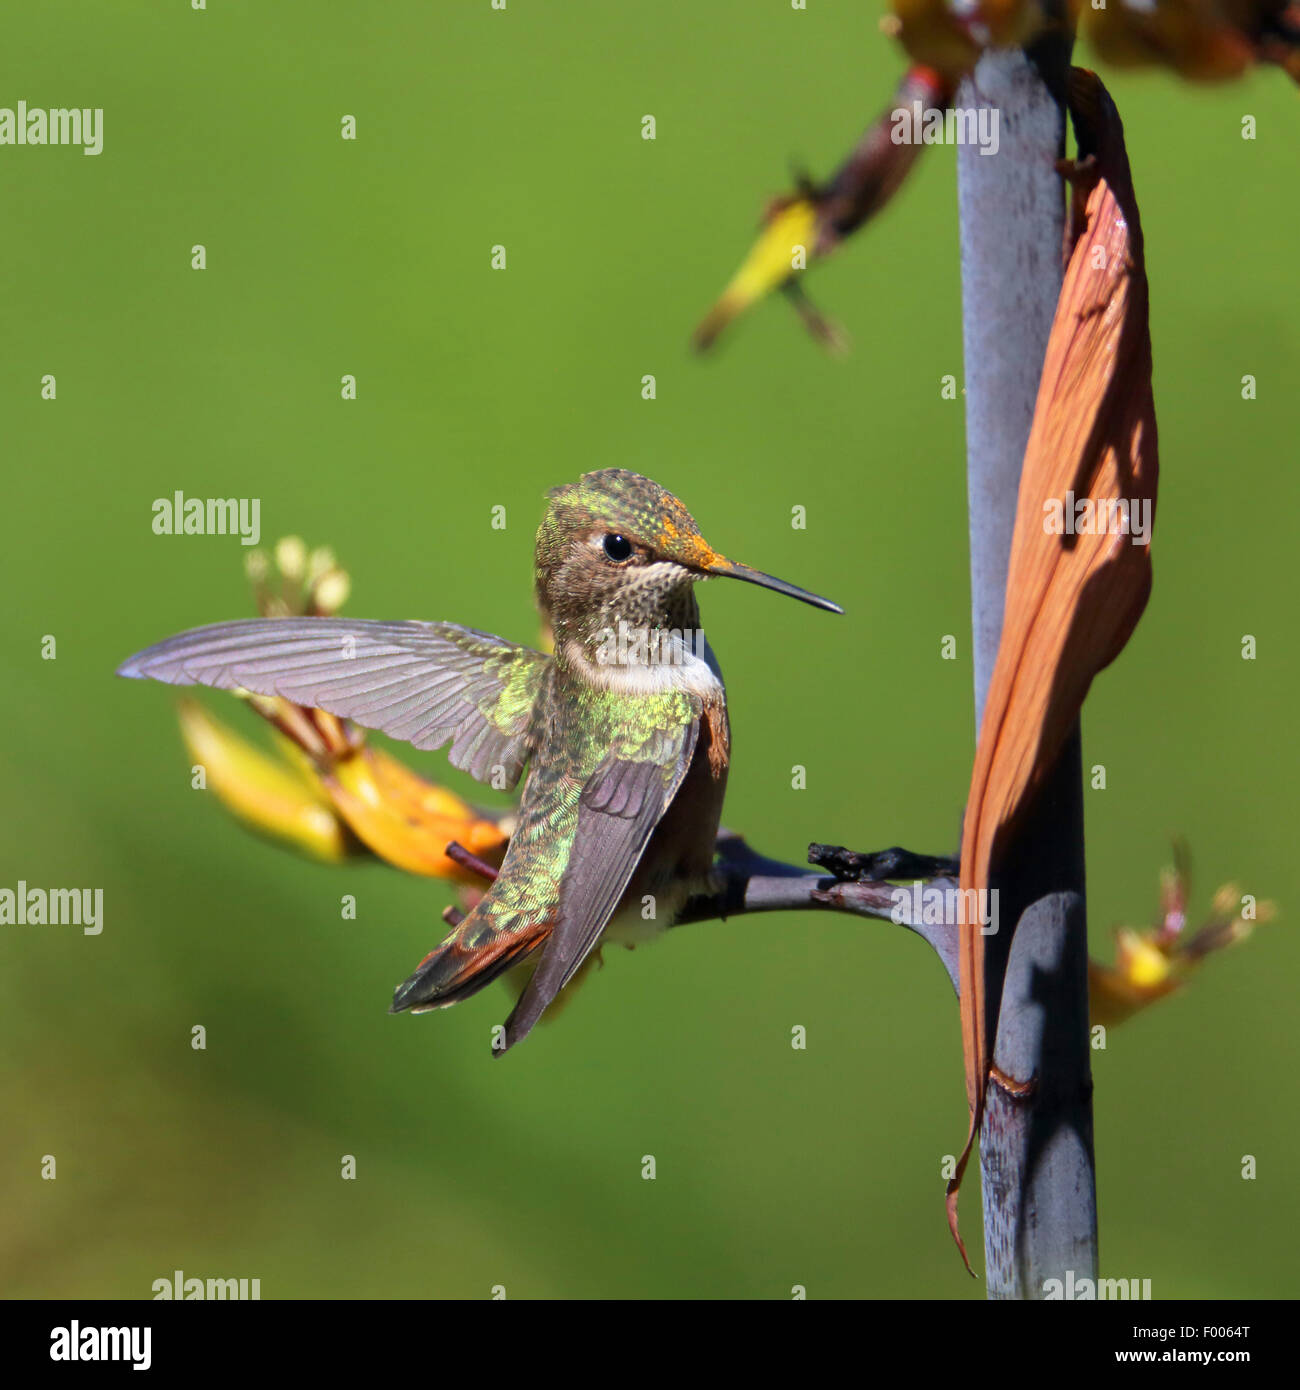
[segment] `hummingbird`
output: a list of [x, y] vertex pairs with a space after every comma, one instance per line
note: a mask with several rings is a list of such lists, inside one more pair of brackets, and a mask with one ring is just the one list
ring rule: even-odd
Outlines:
[[838, 614], [844, 610], [825, 598], [723, 557], [707, 543], [683, 502], [655, 482], [626, 469], [602, 469], [551, 491], [535, 543], [535, 600], [554, 638], [552, 655], [455, 623], [282, 617], [218, 623], [184, 632], [133, 655], [117, 669], [122, 677], [247, 691], [321, 709], [425, 750], [447, 747], [452, 765], [495, 787], [514, 787], [528, 768], [512, 837], [496, 877], [478, 903], [396, 991], [390, 1012], [424, 1012], [465, 999], [511, 968], [529, 962], [535, 967], [493, 1048], [498, 1056], [523, 1039], [601, 939], [637, 941], [669, 926], [689, 898], [709, 886], [731, 752], [725, 684], [701, 625], [694, 585], [716, 575], [749, 582]]

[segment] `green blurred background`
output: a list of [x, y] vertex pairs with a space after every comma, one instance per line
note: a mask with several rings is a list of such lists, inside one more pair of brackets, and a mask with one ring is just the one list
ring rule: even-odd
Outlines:
[[[767, 852], [798, 860], [809, 840], [951, 848], [973, 752], [962, 414], [938, 380], [961, 371], [953, 150], [932, 149], [889, 213], [815, 276], [810, 289], [855, 339], [847, 359], [828, 360], [781, 302], [764, 305], [703, 362], [687, 350], [690, 329], [742, 257], [764, 198], [786, 186], [792, 159], [825, 174], [888, 100], [903, 58], [877, 31], [878, 6], [845, 0], [677, 5], [344, 3], [44, 3], [6, 17], [0, 103], [105, 107], [105, 151], [0, 148], [6, 349], [0, 380], [6, 451], [2, 883], [103, 887], [105, 929], [3, 928], [3, 1291], [12, 1296], [140, 1296], [169, 1274], [260, 1277], [264, 1297], [667, 1296], [983, 1296], [962, 1270], [943, 1223], [939, 1166], [966, 1130], [956, 1008], [931, 953], [900, 929], [832, 916], [759, 917], [691, 928], [633, 954], [617, 951], [556, 1023], [495, 1064], [488, 1038], [511, 1002], [499, 985], [444, 1014], [389, 1018], [390, 992], [441, 934], [447, 888], [381, 867], [319, 868], [249, 836], [190, 781], [167, 690], [113, 680], [121, 657], [180, 628], [250, 613], [237, 540], [152, 534], [154, 497], [260, 496], [264, 542], [291, 531], [334, 546], [353, 575], [355, 616], [448, 618], [532, 641], [531, 544], [544, 489], [597, 466], [630, 466], [678, 491], [720, 549], [841, 600], [843, 620], [737, 585], [709, 586], [704, 615], [729, 679], [736, 752], [726, 818]], [[1282, 904], [1282, 921], [1208, 967], [1189, 990], [1117, 1031], [1093, 1063], [1104, 1272], [1151, 1279], [1155, 1296], [1296, 1294], [1295, 1075], [1295, 648], [1297, 94], [1274, 69], [1228, 88], [1194, 89], [1163, 75], [1106, 75], [1125, 118], [1148, 244], [1163, 474], [1152, 603], [1129, 649], [1087, 703], [1084, 762], [1107, 765], [1108, 790], [1087, 794], [1093, 949], [1109, 958], [1112, 926], [1149, 920], [1172, 833], [1186, 834], [1195, 859], [1194, 919], [1226, 878]], [[255, 718], [214, 695], [208, 703], [251, 732]], [[443, 775], [442, 757], [402, 751], [422, 772]], [[341, 894], [357, 894], [358, 921], [340, 921]], [[978, 1250], [975, 1188], [964, 1209]]]

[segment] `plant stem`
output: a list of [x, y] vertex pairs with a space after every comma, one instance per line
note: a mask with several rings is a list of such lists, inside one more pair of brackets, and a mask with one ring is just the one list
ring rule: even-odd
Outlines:
[[[1043, 1298], [1048, 1279], [1096, 1278], [1097, 1243], [1088, 1022], [1082, 790], [1079, 735], [1075, 727], [1023, 833], [1010, 848], [996, 881], [1002, 930], [988, 940], [988, 970], [1006, 970], [993, 1062], [1006, 1076], [1036, 1081], [1030, 1095], [1017, 1099], [990, 1085], [980, 1141], [987, 1290], [989, 1298]], [[999, 114], [999, 151], [988, 157], [975, 144], [957, 147], [962, 279], [976, 724], [978, 728], [998, 649], [1021, 466], [1031, 426], [1041, 368], [1061, 284], [1065, 201], [1054, 161], [1063, 154], [1064, 111], [1029, 58], [1019, 50], [987, 52], [957, 95], [960, 108], [988, 106]], [[1069, 47], [1059, 34], [1037, 58], [1056, 91], [1063, 91]]]

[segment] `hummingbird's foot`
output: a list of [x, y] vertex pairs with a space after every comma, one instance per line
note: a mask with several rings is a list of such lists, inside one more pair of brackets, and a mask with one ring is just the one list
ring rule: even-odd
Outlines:
[[452, 840], [445, 849], [446, 858], [470, 871], [479, 875], [489, 882], [494, 882], [498, 875], [498, 870], [457, 842]]
[[989, 1080], [1007, 1095], [1014, 1099], [1022, 1099], [1033, 1093], [1037, 1085], [1037, 1077], [1034, 1076], [1023, 1082], [1019, 1081], [1005, 1073], [995, 1064], [991, 1064], [989, 1071]]
[[895, 847], [876, 852], [855, 852], [842, 847], [814, 843], [809, 846], [808, 859], [810, 863], [827, 869], [833, 876], [842, 881], [871, 882], [908, 879], [928, 879], [957, 875], [960, 863], [955, 857], [926, 855]]
[[450, 904], [443, 908], [442, 917], [445, 923], [454, 928], [460, 925], [464, 920], [466, 915], [460, 908]]

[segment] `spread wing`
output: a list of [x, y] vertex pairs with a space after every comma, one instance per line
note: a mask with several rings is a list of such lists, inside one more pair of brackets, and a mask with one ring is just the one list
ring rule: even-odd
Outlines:
[[428, 750], [449, 744], [450, 763], [484, 782], [500, 767], [507, 787], [516, 783], [530, 752], [533, 715], [550, 657], [483, 632], [448, 623], [389, 622], [320, 617], [245, 620], [212, 625], [182, 633], [132, 656], [118, 668], [118, 675], [181, 685], [200, 684], [220, 689], [244, 689], [326, 711]]
[[698, 736], [699, 714], [656, 731], [637, 749], [614, 748], [589, 777], [580, 793], [574, 843], [561, 882], [556, 920], [534, 973], [507, 1022], [504, 1051], [526, 1036], [561, 988], [571, 979], [599, 938], [619, 902], [655, 828], [674, 797], [690, 765]]

